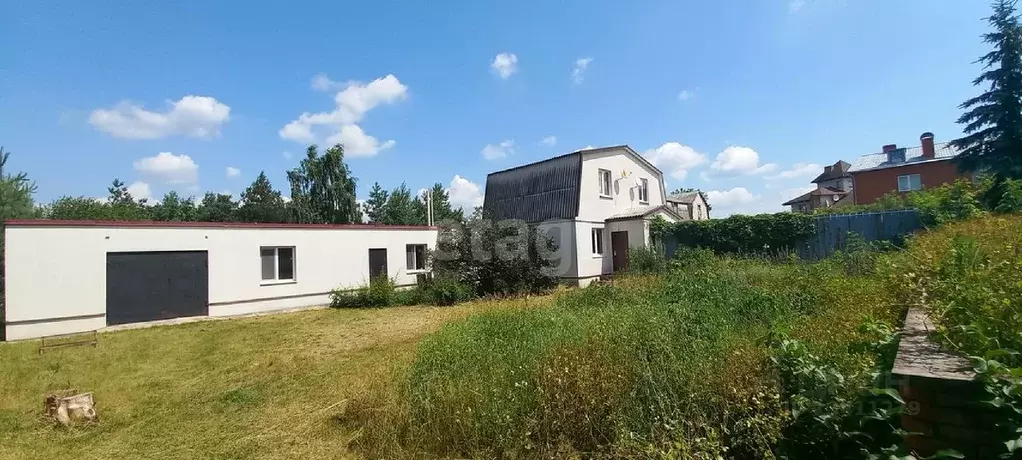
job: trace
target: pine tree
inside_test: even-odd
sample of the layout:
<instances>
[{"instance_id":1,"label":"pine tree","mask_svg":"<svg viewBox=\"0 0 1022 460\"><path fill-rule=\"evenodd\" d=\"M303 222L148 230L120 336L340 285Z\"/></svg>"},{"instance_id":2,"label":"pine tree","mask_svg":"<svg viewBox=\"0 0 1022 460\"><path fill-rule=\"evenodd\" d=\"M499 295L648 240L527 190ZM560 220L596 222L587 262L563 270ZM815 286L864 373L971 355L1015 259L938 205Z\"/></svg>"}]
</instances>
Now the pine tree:
<instances>
[{"instance_id":1,"label":"pine tree","mask_svg":"<svg viewBox=\"0 0 1022 460\"><path fill-rule=\"evenodd\" d=\"M265 173L261 172L255 180L242 194L242 204L238 212L239 219L244 222L275 223L286 222L286 208L280 192L274 190Z\"/></svg>"},{"instance_id":2,"label":"pine tree","mask_svg":"<svg viewBox=\"0 0 1022 460\"><path fill-rule=\"evenodd\" d=\"M999 194L995 192L1005 179L1022 177L1022 30L1015 12L1016 0L998 0L992 5L994 12L987 20L995 30L983 35L984 42L993 45L994 50L981 57L977 62L984 64L984 72L972 82L977 86L987 84L987 91L962 103L959 108L967 111L956 121L965 125L964 131L967 135L952 144L962 151L957 158L961 170L987 172L995 177L995 185L992 189L990 198L999 199Z\"/></svg>"},{"instance_id":3,"label":"pine tree","mask_svg":"<svg viewBox=\"0 0 1022 460\"><path fill-rule=\"evenodd\" d=\"M231 222L237 220L238 204L229 194L216 194L208 191L203 198L198 209L198 220L204 222Z\"/></svg>"},{"instance_id":4,"label":"pine tree","mask_svg":"<svg viewBox=\"0 0 1022 460\"><path fill-rule=\"evenodd\" d=\"M415 206L421 223L425 224L427 220L426 216L427 212L427 196L432 193L434 224L454 222L464 222L465 218L462 210L453 208L450 202L450 198L448 192L441 183L435 183L432 188L424 191L415 201Z\"/></svg>"},{"instance_id":5,"label":"pine tree","mask_svg":"<svg viewBox=\"0 0 1022 460\"><path fill-rule=\"evenodd\" d=\"M365 212L369 221L373 223L383 223L385 216L384 214L387 203L390 194L376 182L373 186L365 203Z\"/></svg>"},{"instance_id":6,"label":"pine tree","mask_svg":"<svg viewBox=\"0 0 1022 460\"><path fill-rule=\"evenodd\" d=\"M401 186L391 191L384 210L383 223L393 225L417 225L426 223L419 221L419 214L416 209L412 194L404 182Z\"/></svg>"}]
</instances>

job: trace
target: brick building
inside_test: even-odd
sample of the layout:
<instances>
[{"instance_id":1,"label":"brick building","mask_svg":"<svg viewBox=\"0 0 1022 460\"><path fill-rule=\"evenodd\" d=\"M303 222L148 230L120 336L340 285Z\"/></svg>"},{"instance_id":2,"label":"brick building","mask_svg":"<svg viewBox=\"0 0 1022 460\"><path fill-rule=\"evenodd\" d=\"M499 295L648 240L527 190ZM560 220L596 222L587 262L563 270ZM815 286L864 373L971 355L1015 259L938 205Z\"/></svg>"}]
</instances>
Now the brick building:
<instances>
[{"instance_id":1,"label":"brick building","mask_svg":"<svg viewBox=\"0 0 1022 460\"><path fill-rule=\"evenodd\" d=\"M921 146L909 148L900 148L893 144L884 146L881 153L870 154L859 157L849 169L853 183L855 204L870 204L875 202L887 193L894 192L904 193L925 188L936 187L968 176L960 173L953 159L960 153L950 142L935 144L933 134L928 132L920 136Z\"/></svg>"}]
</instances>

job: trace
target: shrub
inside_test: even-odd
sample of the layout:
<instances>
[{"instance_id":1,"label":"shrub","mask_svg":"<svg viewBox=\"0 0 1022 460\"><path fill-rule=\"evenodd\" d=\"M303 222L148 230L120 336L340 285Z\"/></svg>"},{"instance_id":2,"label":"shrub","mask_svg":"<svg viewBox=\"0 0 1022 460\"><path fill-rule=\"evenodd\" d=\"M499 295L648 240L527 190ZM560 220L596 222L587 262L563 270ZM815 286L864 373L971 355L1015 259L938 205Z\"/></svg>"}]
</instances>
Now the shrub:
<instances>
[{"instance_id":1,"label":"shrub","mask_svg":"<svg viewBox=\"0 0 1022 460\"><path fill-rule=\"evenodd\" d=\"M414 286L409 288L397 289L394 292L391 299L392 305L409 306L422 304L426 302L426 292L422 287Z\"/></svg>"},{"instance_id":2,"label":"shrub","mask_svg":"<svg viewBox=\"0 0 1022 460\"><path fill-rule=\"evenodd\" d=\"M476 219L463 226L450 226L442 228L438 237L437 249L430 256L435 276L452 278L473 289L476 296L498 295L502 296L542 292L555 288L558 278L550 271L552 264L548 257L556 250L548 237L520 221L502 221L496 222L484 219Z\"/></svg>"},{"instance_id":3,"label":"shrub","mask_svg":"<svg viewBox=\"0 0 1022 460\"><path fill-rule=\"evenodd\" d=\"M813 216L799 213L777 213L751 216L737 215L722 219L690 221L681 221L672 224L660 221L652 228L657 237L673 238L679 247L701 247L710 249L719 254L756 254L792 249L797 244L815 233L815 222Z\"/></svg>"},{"instance_id":4,"label":"shrub","mask_svg":"<svg viewBox=\"0 0 1022 460\"><path fill-rule=\"evenodd\" d=\"M424 298L428 300L431 304L439 306L447 306L470 300L473 296L472 288L449 276L440 276L430 280L427 284L424 290Z\"/></svg>"},{"instance_id":5,"label":"shrub","mask_svg":"<svg viewBox=\"0 0 1022 460\"><path fill-rule=\"evenodd\" d=\"M679 247L669 262L669 266L673 269L685 270L694 269L711 266L716 263L717 259L712 250L705 248Z\"/></svg>"},{"instance_id":6,"label":"shrub","mask_svg":"<svg viewBox=\"0 0 1022 460\"><path fill-rule=\"evenodd\" d=\"M629 248L629 271L641 274L655 274L664 272L667 268L667 261L664 256L663 248L658 245L654 245L651 247L641 247Z\"/></svg>"},{"instance_id":7,"label":"shrub","mask_svg":"<svg viewBox=\"0 0 1022 460\"><path fill-rule=\"evenodd\" d=\"M1022 180L1006 180L1003 185L1003 191L996 207L995 211L1002 213L1011 213L1022 212Z\"/></svg>"},{"instance_id":8,"label":"shrub","mask_svg":"<svg viewBox=\"0 0 1022 460\"><path fill-rule=\"evenodd\" d=\"M385 277L380 277L372 279L368 284L364 284L354 289L336 289L331 292L331 306L338 308L356 308L383 307L393 305L396 299L396 281Z\"/></svg>"}]
</instances>

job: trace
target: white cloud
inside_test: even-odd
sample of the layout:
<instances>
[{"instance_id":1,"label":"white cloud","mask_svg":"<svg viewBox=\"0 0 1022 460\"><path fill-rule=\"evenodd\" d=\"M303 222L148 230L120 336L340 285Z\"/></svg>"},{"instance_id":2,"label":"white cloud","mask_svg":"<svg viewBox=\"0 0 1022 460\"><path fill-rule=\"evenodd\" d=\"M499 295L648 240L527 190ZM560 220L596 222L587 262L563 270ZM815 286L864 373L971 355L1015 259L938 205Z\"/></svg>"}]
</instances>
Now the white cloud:
<instances>
[{"instance_id":1,"label":"white cloud","mask_svg":"<svg viewBox=\"0 0 1022 460\"><path fill-rule=\"evenodd\" d=\"M713 217L724 217L735 214L758 214L768 212L778 212L782 210L780 204L785 200L781 201L766 199L761 195L753 193L743 187L738 187L726 190L714 190L707 192L707 198L713 209L711 213Z\"/></svg>"},{"instance_id":2,"label":"white cloud","mask_svg":"<svg viewBox=\"0 0 1022 460\"><path fill-rule=\"evenodd\" d=\"M539 142L543 145L548 146L555 146L557 142L557 140L556 136L549 136L545 137Z\"/></svg>"},{"instance_id":3,"label":"white cloud","mask_svg":"<svg viewBox=\"0 0 1022 460\"><path fill-rule=\"evenodd\" d=\"M491 69L499 75L503 79L507 79L514 73L517 71L518 57L514 54L505 52L496 55L493 61L490 65Z\"/></svg>"},{"instance_id":4,"label":"white cloud","mask_svg":"<svg viewBox=\"0 0 1022 460\"><path fill-rule=\"evenodd\" d=\"M311 81L311 86L314 90L321 91L331 91L338 90L350 84L357 84L357 82L340 82L332 80L324 73L321 73L314 75Z\"/></svg>"},{"instance_id":5,"label":"white cloud","mask_svg":"<svg viewBox=\"0 0 1022 460\"><path fill-rule=\"evenodd\" d=\"M124 101L109 109L96 109L89 115L89 121L94 127L115 137L134 139L155 139L178 135L200 138L212 138L219 135L221 126L229 120L230 107L211 97L188 95L175 102L169 101L170 109L163 113L149 111L128 101Z\"/></svg>"},{"instance_id":6,"label":"white cloud","mask_svg":"<svg viewBox=\"0 0 1022 460\"><path fill-rule=\"evenodd\" d=\"M593 57L585 57L576 59L572 72L572 79L575 84L579 84L583 81L585 73L587 69L589 64L593 61Z\"/></svg>"},{"instance_id":7,"label":"white cloud","mask_svg":"<svg viewBox=\"0 0 1022 460\"><path fill-rule=\"evenodd\" d=\"M782 203L817 189L816 185L809 185L805 186L790 188L778 192L778 196L783 199Z\"/></svg>"},{"instance_id":8,"label":"white cloud","mask_svg":"<svg viewBox=\"0 0 1022 460\"><path fill-rule=\"evenodd\" d=\"M655 149L648 150L644 153L644 157L652 163L675 179L681 180L685 179L689 170L700 165L705 164L708 160L707 155L698 152L690 146L684 145L677 142L668 142Z\"/></svg>"},{"instance_id":9,"label":"white cloud","mask_svg":"<svg viewBox=\"0 0 1022 460\"><path fill-rule=\"evenodd\" d=\"M682 90L677 96L680 101L686 101L690 99L694 96L694 93L687 90Z\"/></svg>"},{"instance_id":10,"label":"white cloud","mask_svg":"<svg viewBox=\"0 0 1022 460\"><path fill-rule=\"evenodd\" d=\"M806 0L790 0L788 3L788 10L789 14L795 14L799 12L806 4Z\"/></svg>"},{"instance_id":11,"label":"white cloud","mask_svg":"<svg viewBox=\"0 0 1022 460\"><path fill-rule=\"evenodd\" d=\"M784 170L774 175L766 176L766 179L774 180L781 179L790 179L806 177L806 178L818 175L822 172L823 166L813 163L795 163L790 169Z\"/></svg>"},{"instance_id":12,"label":"white cloud","mask_svg":"<svg viewBox=\"0 0 1022 460\"><path fill-rule=\"evenodd\" d=\"M291 152L287 151L283 151L281 154L283 158L290 160L293 156Z\"/></svg>"},{"instance_id":13,"label":"white cloud","mask_svg":"<svg viewBox=\"0 0 1022 460\"><path fill-rule=\"evenodd\" d=\"M772 172L777 169L777 165L772 163L760 165L759 160L759 155L753 148L738 146L730 146L718 154L715 160L711 165L711 169L716 172L728 175L741 175L764 174Z\"/></svg>"},{"instance_id":14,"label":"white cloud","mask_svg":"<svg viewBox=\"0 0 1022 460\"><path fill-rule=\"evenodd\" d=\"M228 178L241 176L240 175L241 173L240 169L234 167L228 166L226 169L226 175Z\"/></svg>"},{"instance_id":15,"label":"white cloud","mask_svg":"<svg viewBox=\"0 0 1022 460\"><path fill-rule=\"evenodd\" d=\"M137 181L129 185L127 188L128 193L136 200L143 199L152 200L152 195L150 186L147 182Z\"/></svg>"},{"instance_id":16,"label":"white cloud","mask_svg":"<svg viewBox=\"0 0 1022 460\"><path fill-rule=\"evenodd\" d=\"M483 194L479 185L459 175L455 175L450 183L448 190L449 200L453 207L457 207L470 214L474 208L483 204Z\"/></svg>"},{"instance_id":17,"label":"white cloud","mask_svg":"<svg viewBox=\"0 0 1022 460\"><path fill-rule=\"evenodd\" d=\"M380 143L375 137L368 135L357 125L353 124L349 125L343 125L338 132L326 139L327 143L331 145L338 143L343 144L345 154L353 156L372 156L395 145L397 141L391 140Z\"/></svg>"},{"instance_id":18,"label":"white cloud","mask_svg":"<svg viewBox=\"0 0 1022 460\"><path fill-rule=\"evenodd\" d=\"M279 132L281 138L302 143L312 143L321 135L320 131L328 132L327 143L341 142L349 153L356 156L373 156L381 150L394 146L395 141L380 142L374 137L367 135L357 123L361 122L369 111L382 104L393 104L406 98L408 90L394 75L388 75L364 84L356 82L340 83L330 81L324 74L313 79L313 86L318 88L343 87L334 97L336 107L332 112L303 113L296 119L284 126Z\"/></svg>"},{"instance_id":19,"label":"white cloud","mask_svg":"<svg viewBox=\"0 0 1022 460\"><path fill-rule=\"evenodd\" d=\"M482 156L487 160L494 160L504 158L510 154L514 153L514 140L505 140L497 144L487 144L481 151Z\"/></svg>"},{"instance_id":20,"label":"white cloud","mask_svg":"<svg viewBox=\"0 0 1022 460\"><path fill-rule=\"evenodd\" d=\"M167 184L196 184L198 180L198 166L187 154L176 155L170 152L162 152L152 157L148 157L137 160L133 163L134 169L141 174Z\"/></svg>"}]
</instances>

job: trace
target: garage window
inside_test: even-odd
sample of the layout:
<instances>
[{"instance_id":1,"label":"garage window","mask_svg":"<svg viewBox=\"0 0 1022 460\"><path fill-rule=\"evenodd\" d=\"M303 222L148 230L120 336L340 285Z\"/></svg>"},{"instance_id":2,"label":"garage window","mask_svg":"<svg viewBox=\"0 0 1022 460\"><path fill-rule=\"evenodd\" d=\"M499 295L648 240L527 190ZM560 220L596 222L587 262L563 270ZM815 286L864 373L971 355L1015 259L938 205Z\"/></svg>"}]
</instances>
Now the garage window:
<instances>
[{"instance_id":1,"label":"garage window","mask_svg":"<svg viewBox=\"0 0 1022 460\"><path fill-rule=\"evenodd\" d=\"M295 247L260 247L262 281L293 281L295 278Z\"/></svg>"},{"instance_id":2,"label":"garage window","mask_svg":"<svg viewBox=\"0 0 1022 460\"><path fill-rule=\"evenodd\" d=\"M425 270L426 256L426 245L422 244L408 244L406 247L406 269L410 271L418 271Z\"/></svg>"}]
</instances>

